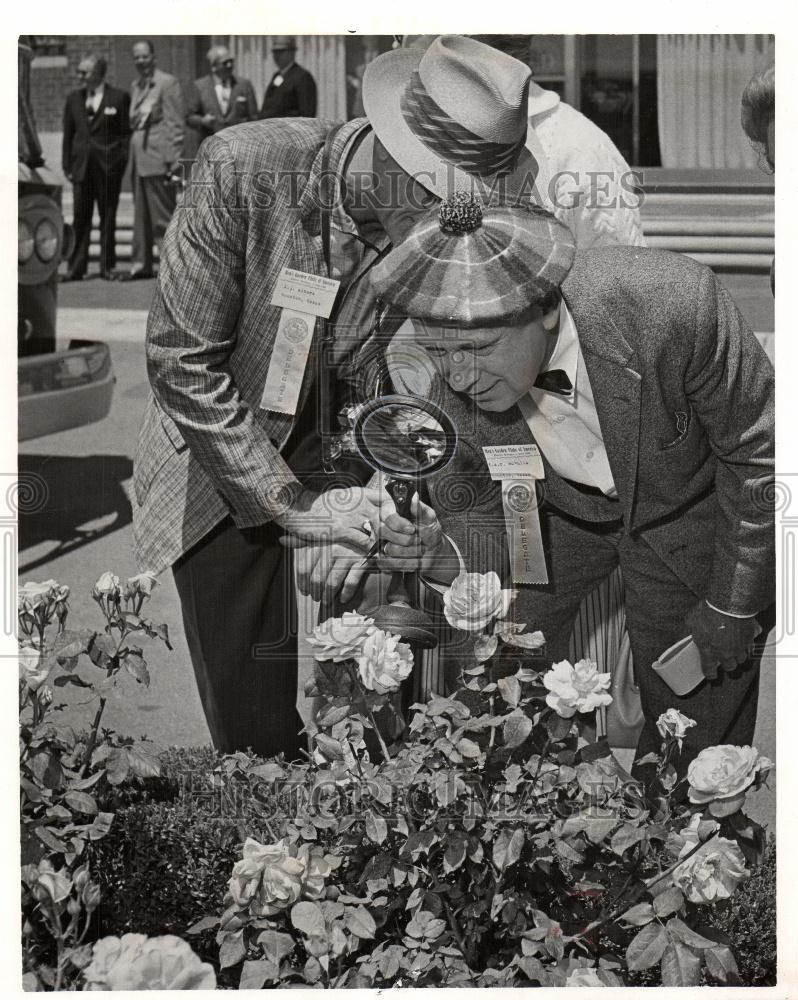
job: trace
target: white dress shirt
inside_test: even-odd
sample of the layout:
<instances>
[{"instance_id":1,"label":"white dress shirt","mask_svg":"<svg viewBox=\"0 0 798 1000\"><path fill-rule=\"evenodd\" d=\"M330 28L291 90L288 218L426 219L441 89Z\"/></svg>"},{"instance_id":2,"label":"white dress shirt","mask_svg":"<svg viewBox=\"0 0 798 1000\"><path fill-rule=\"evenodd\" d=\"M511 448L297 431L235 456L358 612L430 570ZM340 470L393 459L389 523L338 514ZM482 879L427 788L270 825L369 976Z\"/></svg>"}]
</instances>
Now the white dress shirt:
<instances>
[{"instance_id":1,"label":"white dress shirt","mask_svg":"<svg viewBox=\"0 0 798 1000\"><path fill-rule=\"evenodd\" d=\"M231 81L225 84L218 78L214 76L214 87L217 99L222 115L226 115L230 106L231 92L232 86Z\"/></svg>"},{"instance_id":2,"label":"white dress shirt","mask_svg":"<svg viewBox=\"0 0 798 1000\"><path fill-rule=\"evenodd\" d=\"M91 110L96 115L98 111L103 98L105 86L104 82L102 82L94 89L93 93L87 90L86 95L85 104L87 111Z\"/></svg>"},{"instance_id":3,"label":"white dress shirt","mask_svg":"<svg viewBox=\"0 0 798 1000\"><path fill-rule=\"evenodd\" d=\"M568 396L533 387L527 396L520 399L518 405L537 443L554 470L566 479L596 488L610 498L618 498L604 445L593 395L572 316L563 300L560 309L558 340L544 371L562 369L570 380L573 390Z\"/></svg>"}]
</instances>

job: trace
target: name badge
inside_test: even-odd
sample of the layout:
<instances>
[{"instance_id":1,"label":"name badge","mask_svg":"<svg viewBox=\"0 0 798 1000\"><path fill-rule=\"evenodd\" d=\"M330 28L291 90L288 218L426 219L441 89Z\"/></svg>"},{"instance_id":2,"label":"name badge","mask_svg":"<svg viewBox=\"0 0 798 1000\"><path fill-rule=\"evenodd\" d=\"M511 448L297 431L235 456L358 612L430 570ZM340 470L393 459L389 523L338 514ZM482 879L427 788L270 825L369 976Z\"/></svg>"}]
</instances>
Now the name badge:
<instances>
[{"instance_id":1,"label":"name badge","mask_svg":"<svg viewBox=\"0 0 798 1000\"><path fill-rule=\"evenodd\" d=\"M271 301L272 305L322 318L329 318L340 283L336 280L286 267L281 270Z\"/></svg>"},{"instance_id":2,"label":"name badge","mask_svg":"<svg viewBox=\"0 0 798 1000\"><path fill-rule=\"evenodd\" d=\"M522 445L484 446L482 450L492 479L502 481L502 499L509 558L514 584L546 584L548 580L539 516L535 481L546 477L539 449L533 444Z\"/></svg>"},{"instance_id":3,"label":"name badge","mask_svg":"<svg viewBox=\"0 0 798 1000\"><path fill-rule=\"evenodd\" d=\"M534 444L519 445L484 446L482 450L492 479L497 480L531 477L535 479L541 479L545 477L542 459L538 447Z\"/></svg>"},{"instance_id":4,"label":"name badge","mask_svg":"<svg viewBox=\"0 0 798 1000\"><path fill-rule=\"evenodd\" d=\"M311 345L315 318L306 313L283 308L260 405L264 409L292 416L296 413L302 383Z\"/></svg>"}]
</instances>

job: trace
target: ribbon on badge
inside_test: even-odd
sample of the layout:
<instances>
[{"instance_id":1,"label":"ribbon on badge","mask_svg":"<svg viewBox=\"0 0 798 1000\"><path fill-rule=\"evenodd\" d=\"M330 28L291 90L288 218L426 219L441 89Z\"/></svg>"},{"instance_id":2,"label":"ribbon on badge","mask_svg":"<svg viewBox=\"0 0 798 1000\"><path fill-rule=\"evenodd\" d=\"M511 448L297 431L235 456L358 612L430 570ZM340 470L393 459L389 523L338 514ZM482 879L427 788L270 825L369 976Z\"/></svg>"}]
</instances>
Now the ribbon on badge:
<instances>
[{"instance_id":1,"label":"ribbon on badge","mask_svg":"<svg viewBox=\"0 0 798 1000\"><path fill-rule=\"evenodd\" d=\"M492 479L501 482L503 506L508 550L513 582L517 584L547 584L548 580L538 509L536 480L544 478L544 469L539 450L536 445L510 445L506 446L484 446L483 451Z\"/></svg>"}]
</instances>

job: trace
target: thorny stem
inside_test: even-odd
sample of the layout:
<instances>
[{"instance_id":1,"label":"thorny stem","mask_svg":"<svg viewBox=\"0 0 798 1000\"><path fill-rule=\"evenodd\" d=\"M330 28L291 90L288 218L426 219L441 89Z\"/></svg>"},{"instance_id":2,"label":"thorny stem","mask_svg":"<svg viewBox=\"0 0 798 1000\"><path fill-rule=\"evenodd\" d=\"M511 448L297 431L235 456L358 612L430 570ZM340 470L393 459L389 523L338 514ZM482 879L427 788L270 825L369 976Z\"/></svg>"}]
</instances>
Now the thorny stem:
<instances>
[{"instance_id":1,"label":"thorny stem","mask_svg":"<svg viewBox=\"0 0 798 1000\"><path fill-rule=\"evenodd\" d=\"M85 779L90 763L92 754L96 744L99 727L106 703L107 698L101 697L99 706L95 715L91 731L80 769L80 777Z\"/></svg>"},{"instance_id":2,"label":"thorny stem","mask_svg":"<svg viewBox=\"0 0 798 1000\"><path fill-rule=\"evenodd\" d=\"M668 869L661 873L650 882L639 887L629 900L624 901L623 905L609 914L590 923L581 931L571 936L567 940L572 941L585 936L594 930L614 920L640 899L640 897L654 885L670 875L712 839L718 836L717 832L703 842L699 842L686 854L675 861Z\"/></svg>"}]
</instances>

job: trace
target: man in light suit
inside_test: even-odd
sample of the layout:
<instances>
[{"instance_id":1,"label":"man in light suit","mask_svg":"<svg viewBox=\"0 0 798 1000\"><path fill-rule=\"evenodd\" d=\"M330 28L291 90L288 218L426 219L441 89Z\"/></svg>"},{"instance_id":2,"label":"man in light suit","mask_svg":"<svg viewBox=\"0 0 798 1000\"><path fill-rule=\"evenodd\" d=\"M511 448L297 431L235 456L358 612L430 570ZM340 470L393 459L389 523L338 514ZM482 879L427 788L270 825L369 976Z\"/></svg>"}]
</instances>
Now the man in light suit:
<instances>
[{"instance_id":1,"label":"man in light suit","mask_svg":"<svg viewBox=\"0 0 798 1000\"><path fill-rule=\"evenodd\" d=\"M62 150L62 164L64 172L73 185L75 244L63 281L81 280L87 272L92 217L95 201L98 208L100 228L100 274L105 279L112 279L116 263L115 240L116 215L123 176L127 165L130 136L129 116L130 98L127 93L108 84L105 79L107 68L106 61L92 53L80 60L77 73L82 85L68 95L65 105Z\"/></svg>"},{"instance_id":2,"label":"man in light suit","mask_svg":"<svg viewBox=\"0 0 798 1000\"><path fill-rule=\"evenodd\" d=\"M411 523L390 514L382 528L388 556L430 561L430 549L445 560L454 541L469 572L497 571L518 593L511 617L543 632L552 659L567 658L569 633L581 599L620 564L626 584L626 612L645 721L636 756L659 750L657 718L672 706L699 723L688 731L679 763L681 772L703 746L751 743L756 719L759 657L751 655L760 616L769 612L776 591L772 490L774 459L774 382L771 364L731 299L709 269L682 256L640 248L607 248L578 252L561 287L529 295L525 312L510 310L500 291L482 296L488 310L474 316L470 289L480 255L463 247L464 240L503 240L487 216L466 235L458 233L463 267L435 221L425 224L437 242L432 261L414 250L412 230L403 262L395 249L372 273L380 294L413 319L416 339L433 354L441 375L439 402L461 432L453 464L428 482L429 502L441 525L420 542ZM686 697L677 697L650 667L667 648L692 633L706 680ZM530 478L504 483L491 479L483 448L496 445L527 446ZM534 562L534 541L505 525L515 510L539 519L545 574L518 581L524 556ZM490 270L523 275L530 265L510 250L483 256L484 285L491 287ZM538 252L548 261L557 253L552 216L516 223L536 230ZM405 281L401 270L414 267L412 281ZM435 310L447 304L446 322Z\"/></svg>"},{"instance_id":3,"label":"man in light suit","mask_svg":"<svg viewBox=\"0 0 798 1000\"><path fill-rule=\"evenodd\" d=\"M277 69L266 90L260 113L260 118L309 117L315 117L317 105L317 93L315 81L309 72L295 62L296 42L294 36L276 36L272 41L271 50Z\"/></svg>"},{"instance_id":4,"label":"man in light suit","mask_svg":"<svg viewBox=\"0 0 798 1000\"><path fill-rule=\"evenodd\" d=\"M160 245L176 205L177 188L176 175L183 149L185 109L180 84L175 77L156 68L154 47L150 40L141 40L133 45L133 57L138 76L131 86L131 123L132 131L131 152L134 192L134 226L131 269L120 277L121 281L153 277L153 245Z\"/></svg>"},{"instance_id":5,"label":"man in light suit","mask_svg":"<svg viewBox=\"0 0 798 1000\"><path fill-rule=\"evenodd\" d=\"M211 47L206 55L211 72L206 76L196 80L188 104L186 123L197 131L202 139L232 125L256 120L258 116L257 105L254 90L250 81L234 74L234 59L228 48L218 45Z\"/></svg>"}]
</instances>

